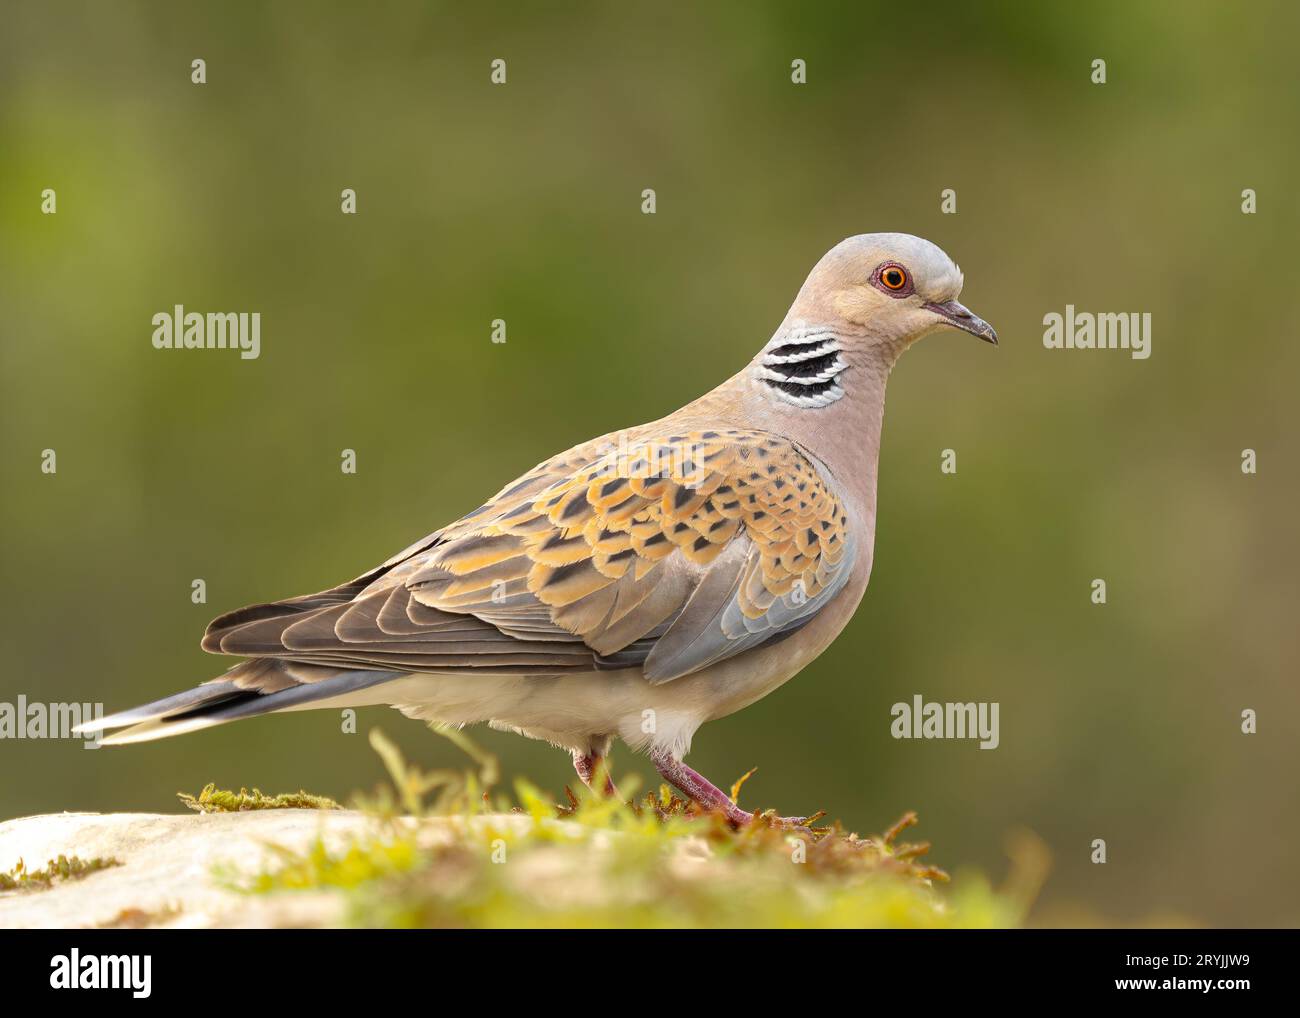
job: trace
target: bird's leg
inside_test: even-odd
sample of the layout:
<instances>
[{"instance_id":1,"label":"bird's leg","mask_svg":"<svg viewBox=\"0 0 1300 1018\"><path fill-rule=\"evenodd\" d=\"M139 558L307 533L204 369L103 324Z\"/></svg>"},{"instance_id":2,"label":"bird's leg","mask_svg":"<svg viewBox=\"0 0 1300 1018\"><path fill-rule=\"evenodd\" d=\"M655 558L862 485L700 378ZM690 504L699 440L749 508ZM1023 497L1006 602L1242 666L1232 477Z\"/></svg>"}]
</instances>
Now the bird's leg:
<instances>
[{"instance_id":1,"label":"bird's leg","mask_svg":"<svg viewBox=\"0 0 1300 1018\"><path fill-rule=\"evenodd\" d=\"M753 822L755 815L738 807L725 792L715 786L703 776L667 752L653 752L651 758L662 777L693 801L706 809L721 811L730 823L740 826ZM775 817L772 822L778 825L794 827L803 826L808 818L793 818Z\"/></svg>"},{"instance_id":2,"label":"bird's leg","mask_svg":"<svg viewBox=\"0 0 1300 1018\"><path fill-rule=\"evenodd\" d=\"M611 778L607 763L607 757L593 752L585 754L577 750L573 750L573 759L575 770L583 784L594 791L591 784L598 772L603 773L604 779L604 795L608 797L618 797L618 791Z\"/></svg>"}]
</instances>

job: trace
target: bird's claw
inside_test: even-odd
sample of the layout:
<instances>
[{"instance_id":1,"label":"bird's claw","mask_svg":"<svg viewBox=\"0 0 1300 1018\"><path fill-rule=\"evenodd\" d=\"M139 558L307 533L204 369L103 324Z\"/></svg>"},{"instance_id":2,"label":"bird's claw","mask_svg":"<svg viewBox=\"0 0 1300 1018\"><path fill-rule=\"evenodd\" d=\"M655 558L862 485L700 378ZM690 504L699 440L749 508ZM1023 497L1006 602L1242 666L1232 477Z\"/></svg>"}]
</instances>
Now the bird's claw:
<instances>
[{"instance_id":1,"label":"bird's claw","mask_svg":"<svg viewBox=\"0 0 1300 1018\"><path fill-rule=\"evenodd\" d=\"M794 830L811 830L814 824L827 815L824 811L818 811L810 816L804 817L787 817L777 816L773 810L769 810L749 815L746 823L761 822L773 827Z\"/></svg>"}]
</instances>

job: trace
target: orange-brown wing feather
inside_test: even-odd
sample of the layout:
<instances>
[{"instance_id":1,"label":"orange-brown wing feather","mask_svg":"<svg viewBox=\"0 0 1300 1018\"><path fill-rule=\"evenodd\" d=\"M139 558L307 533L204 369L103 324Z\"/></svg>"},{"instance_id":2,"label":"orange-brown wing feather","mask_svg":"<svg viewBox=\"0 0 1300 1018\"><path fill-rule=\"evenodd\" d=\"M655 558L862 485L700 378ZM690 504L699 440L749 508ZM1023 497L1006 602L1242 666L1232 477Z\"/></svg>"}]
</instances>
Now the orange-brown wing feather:
<instances>
[{"instance_id":1,"label":"orange-brown wing feather","mask_svg":"<svg viewBox=\"0 0 1300 1018\"><path fill-rule=\"evenodd\" d=\"M846 511L820 468L794 444L768 433L741 429L669 431L650 426L587 443L539 465L470 514L407 549L377 570L326 594L242 610L215 622L204 645L228 653L251 653L392 667L405 663L420 671L459 670L475 667L544 672L651 664L655 681L664 681L751 646L806 620L842 586L852 558Z\"/></svg>"},{"instance_id":2,"label":"orange-brown wing feather","mask_svg":"<svg viewBox=\"0 0 1300 1018\"><path fill-rule=\"evenodd\" d=\"M603 655L611 655L674 621L724 551L744 539L747 552L727 567L736 575L735 606L748 620L763 617L780 598L820 607L820 596L844 577L848 515L822 472L798 447L774 435L750 430L720 429L617 437L600 455L521 499L511 494L508 507L489 503L488 511L448 528L449 540L422 557L423 565L404 582L415 601L439 610L472 614L508 631L517 616L543 617Z\"/></svg>"}]
</instances>

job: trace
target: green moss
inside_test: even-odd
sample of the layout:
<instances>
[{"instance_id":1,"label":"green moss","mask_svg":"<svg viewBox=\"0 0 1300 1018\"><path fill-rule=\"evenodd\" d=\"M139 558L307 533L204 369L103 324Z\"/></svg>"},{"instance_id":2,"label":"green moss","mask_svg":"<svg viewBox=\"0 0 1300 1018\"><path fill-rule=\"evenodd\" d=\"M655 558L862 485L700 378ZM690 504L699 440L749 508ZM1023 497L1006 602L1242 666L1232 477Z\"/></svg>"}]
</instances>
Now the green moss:
<instances>
[{"instance_id":1,"label":"green moss","mask_svg":"<svg viewBox=\"0 0 1300 1018\"><path fill-rule=\"evenodd\" d=\"M473 746L477 771L424 773L409 765L378 731L370 739L389 770L393 787L380 789L363 803L374 819L374 830L332 850L319 838L303 853L275 846L264 870L249 877L223 874L226 885L254 895L325 889L339 893L344 923L368 927L928 927L1016 925L1028 904L1014 896L995 893L977 876L946 892L947 874L921 860L930 846L899 840L917 818L911 813L880 835L861 838L836 823L793 831L775 824L770 813L741 829L662 788L627 801L566 790L566 801L558 806L526 782L517 782L513 798L492 793L496 762Z\"/></svg>"},{"instance_id":2,"label":"green moss","mask_svg":"<svg viewBox=\"0 0 1300 1018\"><path fill-rule=\"evenodd\" d=\"M22 859L7 873L0 873L0 891L18 890L23 891L46 890L52 887L56 881L67 881L80 879L101 869L121 865L119 860L112 858L94 858L86 861L79 857L60 854L56 859L49 860L43 869L28 871Z\"/></svg>"},{"instance_id":3,"label":"green moss","mask_svg":"<svg viewBox=\"0 0 1300 1018\"><path fill-rule=\"evenodd\" d=\"M330 888L349 890L370 882L408 871L421 863L422 858L413 838L375 838L357 840L340 852L330 852L319 837L305 852L293 852L274 845L268 847L280 862L272 870L257 875L243 884L234 874L227 874L224 882L251 893L265 893L278 890L316 890Z\"/></svg>"},{"instance_id":4,"label":"green moss","mask_svg":"<svg viewBox=\"0 0 1300 1018\"><path fill-rule=\"evenodd\" d=\"M190 809L203 813L226 812L273 809L342 809L338 803L326 797L312 795L304 791L268 796L255 787L251 792L242 787L238 792L217 789L214 783L209 783L196 796L178 792L177 797Z\"/></svg>"}]
</instances>

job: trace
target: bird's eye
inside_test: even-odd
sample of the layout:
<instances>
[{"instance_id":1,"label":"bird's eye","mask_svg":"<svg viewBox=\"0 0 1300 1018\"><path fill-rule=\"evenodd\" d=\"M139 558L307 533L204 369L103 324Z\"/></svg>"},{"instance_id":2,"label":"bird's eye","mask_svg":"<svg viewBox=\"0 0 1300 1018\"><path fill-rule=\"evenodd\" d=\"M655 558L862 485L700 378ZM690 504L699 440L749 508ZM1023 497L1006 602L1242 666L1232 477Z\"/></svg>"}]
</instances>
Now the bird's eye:
<instances>
[{"instance_id":1,"label":"bird's eye","mask_svg":"<svg viewBox=\"0 0 1300 1018\"><path fill-rule=\"evenodd\" d=\"M904 269L896 265L890 265L885 267L880 271L879 278L884 287L892 291L900 291L906 286L908 277Z\"/></svg>"}]
</instances>

